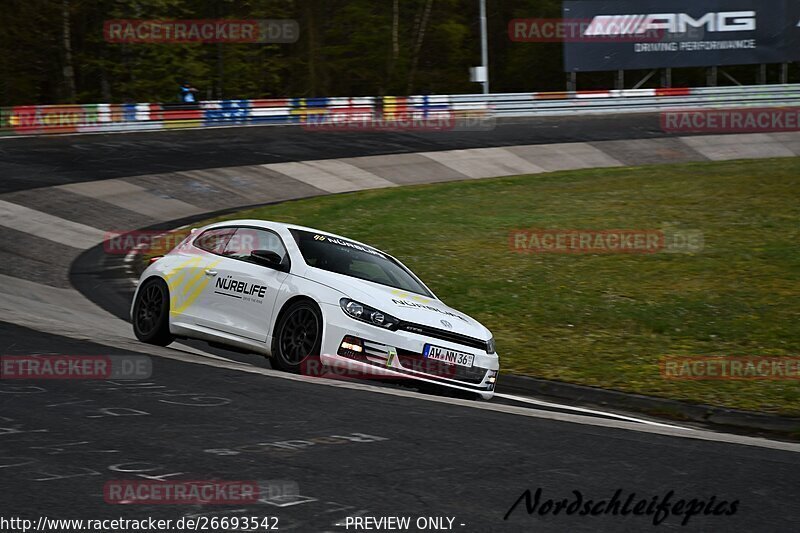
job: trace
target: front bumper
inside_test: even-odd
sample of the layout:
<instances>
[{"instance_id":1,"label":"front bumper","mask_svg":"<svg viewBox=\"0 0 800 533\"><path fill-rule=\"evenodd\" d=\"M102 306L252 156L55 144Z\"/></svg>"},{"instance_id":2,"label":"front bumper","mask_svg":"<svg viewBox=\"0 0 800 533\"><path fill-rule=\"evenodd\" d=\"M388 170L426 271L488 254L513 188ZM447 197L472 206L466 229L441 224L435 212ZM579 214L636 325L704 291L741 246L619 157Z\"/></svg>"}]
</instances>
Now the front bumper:
<instances>
[{"instance_id":1,"label":"front bumper","mask_svg":"<svg viewBox=\"0 0 800 533\"><path fill-rule=\"evenodd\" d=\"M364 375L393 379L410 379L477 394L487 400L492 398L499 368L497 355L444 340L431 338L411 332L401 331L394 332L358 322L345 315L338 306L326 306L321 361L332 368L342 368ZM423 355L424 344L430 344L474 355L473 366L469 368L426 359ZM348 336L360 339L363 344L363 351L341 350L341 342Z\"/></svg>"}]
</instances>

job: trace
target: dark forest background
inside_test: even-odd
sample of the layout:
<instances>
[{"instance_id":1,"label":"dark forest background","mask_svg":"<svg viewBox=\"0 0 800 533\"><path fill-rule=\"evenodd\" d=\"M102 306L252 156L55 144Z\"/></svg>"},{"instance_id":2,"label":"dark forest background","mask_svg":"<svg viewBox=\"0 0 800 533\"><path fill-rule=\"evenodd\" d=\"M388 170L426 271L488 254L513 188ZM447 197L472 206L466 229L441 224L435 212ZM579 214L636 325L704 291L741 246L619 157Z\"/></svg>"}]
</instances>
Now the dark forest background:
<instances>
[{"instance_id":1,"label":"dark forest background","mask_svg":"<svg viewBox=\"0 0 800 533\"><path fill-rule=\"evenodd\" d=\"M469 80L469 68L480 63L479 0L0 0L0 105L148 101L175 101L179 81L188 80L199 89L201 99L242 98L477 93L482 88ZM561 0L488 0L491 92L514 92L564 90L566 84L560 44L511 42L507 32L508 22L515 18L558 18L561 14ZM293 44L108 44L103 39L103 22L108 19L296 19L300 26L300 40ZM705 84L704 69L680 69L673 73L674 86L696 86ZM613 88L613 73L580 74L579 89ZM726 69L743 83L756 83L757 66ZM628 72L626 85L630 86L647 72ZM769 80L777 83L777 66L770 66ZM660 77L656 75L646 86L658 85ZM793 67L791 76L795 82L799 76Z\"/></svg>"}]
</instances>

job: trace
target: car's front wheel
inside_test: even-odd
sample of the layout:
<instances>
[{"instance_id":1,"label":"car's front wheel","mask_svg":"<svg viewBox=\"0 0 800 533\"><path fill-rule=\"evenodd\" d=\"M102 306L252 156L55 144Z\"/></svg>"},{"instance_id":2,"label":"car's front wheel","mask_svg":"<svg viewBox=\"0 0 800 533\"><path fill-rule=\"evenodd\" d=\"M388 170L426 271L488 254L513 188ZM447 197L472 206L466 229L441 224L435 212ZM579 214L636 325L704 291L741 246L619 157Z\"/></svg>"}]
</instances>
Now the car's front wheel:
<instances>
[{"instance_id":1,"label":"car's front wheel","mask_svg":"<svg viewBox=\"0 0 800 533\"><path fill-rule=\"evenodd\" d=\"M281 316L276 328L275 342L272 363L275 368L294 373L301 373L303 365L318 362L321 349L322 335L322 319L320 311L313 303L306 301L300 301L290 305Z\"/></svg>"},{"instance_id":2,"label":"car's front wheel","mask_svg":"<svg viewBox=\"0 0 800 533\"><path fill-rule=\"evenodd\" d=\"M169 330L169 291L165 282L158 278L151 278L142 285L137 294L132 317L134 333L139 340L146 343L162 346L166 346L175 340Z\"/></svg>"}]
</instances>

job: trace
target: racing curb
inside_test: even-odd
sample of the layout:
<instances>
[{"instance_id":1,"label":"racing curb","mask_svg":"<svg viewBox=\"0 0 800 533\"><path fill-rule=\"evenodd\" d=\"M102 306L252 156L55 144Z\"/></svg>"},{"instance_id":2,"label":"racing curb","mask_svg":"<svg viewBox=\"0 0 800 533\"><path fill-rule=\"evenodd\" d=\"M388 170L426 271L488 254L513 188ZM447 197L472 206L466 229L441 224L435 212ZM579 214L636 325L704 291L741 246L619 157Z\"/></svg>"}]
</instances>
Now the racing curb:
<instances>
[{"instance_id":1,"label":"racing curb","mask_svg":"<svg viewBox=\"0 0 800 533\"><path fill-rule=\"evenodd\" d=\"M677 420L744 430L782 434L796 439L800 438L800 418L784 417L776 415L717 407L703 404L693 404L680 401L593 387L510 374L503 374L502 369L498 381L497 392L544 396L581 405L589 404L628 411L636 411Z\"/></svg>"}]
</instances>

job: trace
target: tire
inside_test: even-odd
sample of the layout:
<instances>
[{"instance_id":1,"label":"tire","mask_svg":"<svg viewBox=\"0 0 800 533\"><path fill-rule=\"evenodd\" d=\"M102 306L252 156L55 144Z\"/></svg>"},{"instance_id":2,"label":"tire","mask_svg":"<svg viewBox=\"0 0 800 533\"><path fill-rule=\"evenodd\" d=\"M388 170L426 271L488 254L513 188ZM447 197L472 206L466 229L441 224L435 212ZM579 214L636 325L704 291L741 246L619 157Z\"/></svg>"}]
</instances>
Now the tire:
<instances>
[{"instance_id":1,"label":"tire","mask_svg":"<svg viewBox=\"0 0 800 533\"><path fill-rule=\"evenodd\" d=\"M132 316L133 327L135 336L144 343L162 346L166 346L173 342L174 338L169 331L169 310L170 304L169 291L165 282L159 278L151 278L144 283L137 293Z\"/></svg>"},{"instance_id":2,"label":"tire","mask_svg":"<svg viewBox=\"0 0 800 533\"><path fill-rule=\"evenodd\" d=\"M322 316L316 305L308 301L299 301L291 305L283 312L275 330L275 343L273 349L272 366L280 370L293 373L301 373L303 365L312 362L316 364L308 365L311 369L317 368L321 349L322 335Z\"/></svg>"}]
</instances>

